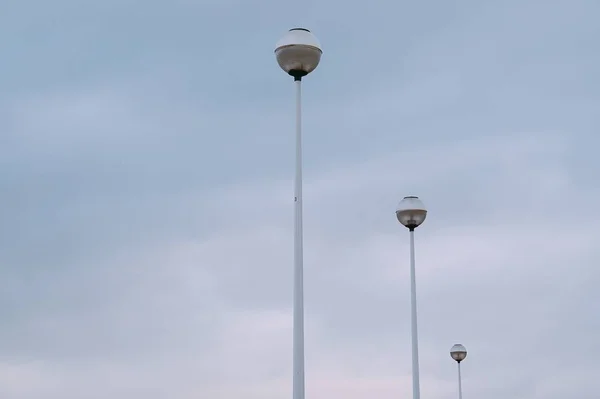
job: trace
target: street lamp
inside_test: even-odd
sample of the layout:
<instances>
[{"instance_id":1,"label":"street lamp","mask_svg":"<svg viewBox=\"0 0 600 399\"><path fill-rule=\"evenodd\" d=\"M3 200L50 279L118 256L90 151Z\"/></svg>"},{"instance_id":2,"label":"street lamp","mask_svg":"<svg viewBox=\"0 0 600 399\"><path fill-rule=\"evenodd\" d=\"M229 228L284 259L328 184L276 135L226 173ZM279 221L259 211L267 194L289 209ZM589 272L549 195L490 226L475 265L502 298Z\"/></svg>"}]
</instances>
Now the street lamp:
<instances>
[{"instance_id":1,"label":"street lamp","mask_svg":"<svg viewBox=\"0 0 600 399\"><path fill-rule=\"evenodd\" d=\"M310 73L318 66L322 53L318 40L308 29L300 28L295 28L288 31L276 46L275 53L278 64L284 71L294 78L296 89L296 124L295 147L296 147L294 197L294 267L293 322L293 399L305 399L304 371L304 319L303 278L303 227L302 204L302 151L301 128L301 79Z\"/></svg>"},{"instance_id":2,"label":"street lamp","mask_svg":"<svg viewBox=\"0 0 600 399\"><path fill-rule=\"evenodd\" d=\"M450 353L451 357L458 363L458 379L459 395L459 399L462 399L462 390L461 373L461 369L460 365L462 361L466 358L467 354L467 350L462 344L456 344L451 348Z\"/></svg>"},{"instance_id":3,"label":"street lamp","mask_svg":"<svg viewBox=\"0 0 600 399\"><path fill-rule=\"evenodd\" d=\"M411 288L411 327L412 349L412 372L413 394L413 399L420 399L419 365L418 344L417 314L416 293L415 261L414 230L423 223L427 215L427 211L422 201L417 196L406 196L399 204L396 211L397 218L400 223L409 229L410 235L410 266Z\"/></svg>"}]
</instances>

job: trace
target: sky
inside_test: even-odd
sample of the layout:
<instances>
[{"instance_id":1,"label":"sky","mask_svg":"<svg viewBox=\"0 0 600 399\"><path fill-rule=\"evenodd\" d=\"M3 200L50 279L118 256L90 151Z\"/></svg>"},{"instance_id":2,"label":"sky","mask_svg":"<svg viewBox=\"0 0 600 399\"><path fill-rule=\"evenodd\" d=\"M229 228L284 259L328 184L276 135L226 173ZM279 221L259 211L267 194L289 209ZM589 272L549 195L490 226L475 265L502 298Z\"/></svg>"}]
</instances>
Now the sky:
<instances>
[{"instance_id":1,"label":"sky","mask_svg":"<svg viewBox=\"0 0 600 399\"><path fill-rule=\"evenodd\" d=\"M292 79L280 70L273 55L274 45L288 29L299 26L313 30L325 51L318 69L303 80L306 357L306 399L410 398L411 384L408 232L395 219L394 210L401 197L417 194L429 208L427 220L416 232L421 388L423 399L457 398L456 363L448 356L451 345L462 342L469 352L462 368L464 399L597 399L600 344L600 212L599 158L600 56L598 49L600 3L594 0L324 1L296 3L267 0L74 1L4 0L0 6L0 393L2 399L272 399L291 398L293 223L294 89Z\"/></svg>"}]
</instances>

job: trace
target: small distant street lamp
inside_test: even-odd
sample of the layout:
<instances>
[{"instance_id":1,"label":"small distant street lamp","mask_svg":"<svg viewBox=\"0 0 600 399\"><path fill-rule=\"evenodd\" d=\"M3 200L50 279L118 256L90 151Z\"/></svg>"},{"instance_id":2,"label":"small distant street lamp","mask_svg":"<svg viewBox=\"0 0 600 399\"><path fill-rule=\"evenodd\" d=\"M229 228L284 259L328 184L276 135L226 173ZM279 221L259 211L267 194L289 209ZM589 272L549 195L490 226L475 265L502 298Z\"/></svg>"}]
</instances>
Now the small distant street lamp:
<instances>
[{"instance_id":1,"label":"small distant street lamp","mask_svg":"<svg viewBox=\"0 0 600 399\"><path fill-rule=\"evenodd\" d=\"M417 315L416 290L415 259L414 230L424 222L427 215L427 211L422 201L417 196L406 196L399 204L396 211L397 218L400 223L409 229L410 239L410 266L411 288L411 326L412 348L412 373L413 399L420 399L419 365L418 342Z\"/></svg>"},{"instance_id":2,"label":"small distant street lamp","mask_svg":"<svg viewBox=\"0 0 600 399\"><path fill-rule=\"evenodd\" d=\"M300 28L295 28L288 31L276 46L275 53L278 64L285 72L294 78L296 89L296 95L295 178L294 209L295 213L294 226L294 280L293 323L293 399L305 399L304 366L304 309L303 286L303 226L302 203L302 151L301 128L301 80L318 66L322 53L320 45L317 39L308 29Z\"/></svg>"},{"instance_id":3,"label":"small distant street lamp","mask_svg":"<svg viewBox=\"0 0 600 399\"><path fill-rule=\"evenodd\" d=\"M462 399L462 390L461 373L461 369L460 365L462 361L466 358L467 354L467 350L462 344L456 344L451 348L450 353L451 357L458 363L458 379L459 399Z\"/></svg>"}]
</instances>

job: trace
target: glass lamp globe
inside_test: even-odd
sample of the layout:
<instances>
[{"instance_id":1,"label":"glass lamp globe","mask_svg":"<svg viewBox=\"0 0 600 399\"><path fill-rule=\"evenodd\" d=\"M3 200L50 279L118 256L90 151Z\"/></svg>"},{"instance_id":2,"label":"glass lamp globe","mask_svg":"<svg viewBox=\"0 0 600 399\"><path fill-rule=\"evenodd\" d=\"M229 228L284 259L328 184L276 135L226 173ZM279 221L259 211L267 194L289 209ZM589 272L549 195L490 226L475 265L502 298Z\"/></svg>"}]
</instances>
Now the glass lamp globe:
<instances>
[{"instance_id":1,"label":"glass lamp globe","mask_svg":"<svg viewBox=\"0 0 600 399\"><path fill-rule=\"evenodd\" d=\"M396 211L396 215L399 222L406 227L412 230L421 225L426 220L427 211L422 201L417 196L406 196L399 204Z\"/></svg>"},{"instance_id":2,"label":"glass lamp globe","mask_svg":"<svg viewBox=\"0 0 600 399\"><path fill-rule=\"evenodd\" d=\"M459 344L456 344L451 348L450 353L451 357L456 361L460 363L462 361L466 358L467 354L467 350L466 349L463 345Z\"/></svg>"},{"instance_id":3,"label":"glass lamp globe","mask_svg":"<svg viewBox=\"0 0 600 399\"><path fill-rule=\"evenodd\" d=\"M275 51L276 58L279 65L285 72L298 79L312 72L318 65L321 59L322 51L319 41L308 29L302 28L293 28L288 31L281 40L277 43Z\"/></svg>"}]
</instances>

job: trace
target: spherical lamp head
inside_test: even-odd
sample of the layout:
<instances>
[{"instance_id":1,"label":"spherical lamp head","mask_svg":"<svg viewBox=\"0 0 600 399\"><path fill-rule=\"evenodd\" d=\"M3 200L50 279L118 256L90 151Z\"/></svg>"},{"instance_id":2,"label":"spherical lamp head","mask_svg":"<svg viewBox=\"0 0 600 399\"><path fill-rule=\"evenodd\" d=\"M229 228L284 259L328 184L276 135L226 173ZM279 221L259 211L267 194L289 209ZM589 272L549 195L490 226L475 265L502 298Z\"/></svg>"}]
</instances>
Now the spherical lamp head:
<instances>
[{"instance_id":1,"label":"spherical lamp head","mask_svg":"<svg viewBox=\"0 0 600 399\"><path fill-rule=\"evenodd\" d=\"M450 350L450 354L453 359L459 363L465 359L467 355L467 351L465 347L463 345L459 344L455 344Z\"/></svg>"},{"instance_id":2,"label":"spherical lamp head","mask_svg":"<svg viewBox=\"0 0 600 399\"><path fill-rule=\"evenodd\" d=\"M313 71L319 64L322 53L321 47L318 40L308 29L300 28L293 28L288 31L281 40L277 43L275 51L276 58L279 65L284 71L298 80Z\"/></svg>"},{"instance_id":3,"label":"spherical lamp head","mask_svg":"<svg viewBox=\"0 0 600 399\"><path fill-rule=\"evenodd\" d=\"M424 222L427 214L427 211L422 201L417 196L407 196L400 202L397 208L396 213L397 218L400 223L411 230L413 230Z\"/></svg>"}]
</instances>

